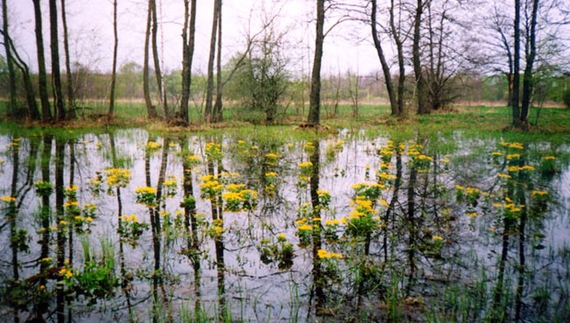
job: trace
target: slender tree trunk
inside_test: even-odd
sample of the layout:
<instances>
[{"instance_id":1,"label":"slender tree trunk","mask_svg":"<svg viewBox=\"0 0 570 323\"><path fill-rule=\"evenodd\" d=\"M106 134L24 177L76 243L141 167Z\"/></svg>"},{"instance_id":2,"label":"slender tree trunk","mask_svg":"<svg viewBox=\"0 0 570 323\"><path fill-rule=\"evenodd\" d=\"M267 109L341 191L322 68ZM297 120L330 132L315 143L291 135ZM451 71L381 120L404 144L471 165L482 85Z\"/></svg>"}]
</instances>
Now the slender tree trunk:
<instances>
[{"instance_id":1,"label":"slender tree trunk","mask_svg":"<svg viewBox=\"0 0 570 323\"><path fill-rule=\"evenodd\" d=\"M539 0L532 0L532 8L530 26L527 42L526 59L526 63L523 81L523 89L521 106L520 117L520 124L526 124L528 120L528 116L531 102L531 98L534 86L534 75L533 71L536 54L536 30Z\"/></svg>"},{"instance_id":2,"label":"slender tree trunk","mask_svg":"<svg viewBox=\"0 0 570 323\"><path fill-rule=\"evenodd\" d=\"M215 103L213 109L213 122L220 122L223 120L222 111L223 104L222 103L222 68L221 61L222 39L222 0L218 0L218 19L217 17L218 25L217 47L216 70L216 98Z\"/></svg>"},{"instance_id":3,"label":"slender tree trunk","mask_svg":"<svg viewBox=\"0 0 570 323\"><path fill-rule=\"evenodd\" d=\"M143 65L143 93L147 110L148 118L153 119L157 118L157 113L156 109L152 104L150 93L149 82L149 45L150 43L152 8L151 4L153 0L149 0L148 4L147 17L147 22L145 36L144 54Z\"/></svg>"},{"instance_id":4,"label":"slender tree trunk","mask_svg":"<svg viewBox=\"0 0 570 323\"><path fill-rule=\"evenodd\" d=\"M69 119L75 119L76 117L75 105L74 90L72 79L69 46L69 41L65 0L61 0L62 21L63 33L64 41L63 41L65 57L66 71L67 99L68 97L67 110L67 114Z\"/></svg>"},{"instance_id":5,"label":"slender tree trunk","mask_svg":"<svg viewBox=\"0 0 570 323\"><path fill-rule=\"evenodd\" d=\"M18 53L15 49L14 44L9 36L5 39L9 44L9 48L11 52L12 56L12 61L21 72L26 93L26 99L28 107L28 113L29 117L33 120L40 120L40 115L35 97L34 87L32 83L30 75L28 66L21 58ZM0 31L0 33L4 36L4 31Z\"/></svg>"},{"instance_id":6,"label":"slender tree trunk","mask_svg":"<svg viewBox=\"0 0 570 323\"><path fill-rule=\"evenodd\" d=\"M156 7L156 0L150 0L151 15L152 29L151 28L152 34L151 43L153 56L154 68L157 84L159 95L159 100L161 104L165 118L168 119L169 117L168 108L166 98L164 94L165 89L163 88L162 73L160 62L160 56L158 50L158 15Z\"/></svg>"},{"instance_id":7,"label":"slender tree trunk","mask_svg":"<svg viewBox=\"0 0 570 323\"><path fill-rule=\"evenodd\" d=\"M417 97L418 109L417 110L419 114L424 114L429 113L425 100L425 82L424 78L422 74L421 57L420 47L421 29L421 25L423 13L424 6L425 4L423 0L417 0L417 4L416 11L414 19L414 28L413 35L412 58L414 73L416 80L416 93Z\"/></svg>"},{"instance_id":8,"label":"slender tree trunk","mask_svg":"<svg viewBox=\"0 0 570 323\"><path fill-rule=\"evenodd\" d=\"M386 59L382 45L378 34L377 25L377 0L371 0L371 19L372 35L374 43L382 68L383 73L390 102L391 110L391 114L394 116L398 116L401 114L398 108L396 94L394 90L393 83L391 78L390 67Z\"/></svg>"},{"instance_id":9,"label":"slender tree trunk","mask_svg":"<svg viewBox=\"0 0 570 323\"><path fill-rule=\"evenodd\" d=\"M181 104L180 111L180 119L185 123L189 123L189 100L191 92L191 79L192 75L191 72L195 43L196 19L196 0L188 1L190 0L185 0L184 4L185 6L185 18L182 36L183 40L182 84Z\"/></svg>"},{"instance_id":10,"label":"slender tree trunk","mask_svg":"<svg viewBox=\"0 0 570 323\"><path fill-rule=\"evenodd\" d=\"M49 0L50 29L51 61L52 71L51 69L53 84L53 91L56 115L56 120L61 121L66 119L66 113L64 104L62 88L60 71L59 48L58 35L57 0Z\"/></svg>"},{"instance_id":11,"label":"slender tree trunk","mask_svg":"<svg viewBox=\"0 0 570 323\"><path fill-rule=\"evenodd\" d=\"M8 70L9 82L9 114L13 117L20 117L17 106L16 93L16 80L14 68L14 60L12 57L12 51L10 47L9 26L8 20L7 5L7 0L2 0L3 27L3 38L6 55L6 61Z\"/></svg>"},{"instance_id":12,"label":"slender tree trunk","mask_svg":"<svg viewBox=\"0 0 570 323\"><path fill-rule=\"evenodd\" d=\"M35 19L35 31L38 65L38 78L40 99L41 103L42 117L42 122L51 122L53 119L50 106L47 88L47 79L45 65L45 61L44 46L42 30L42 17L40 0L33 0Z\"/></svg>"},{"instance_id":13,"label":"slender tree trunk","mask_svg":"<svg viewBox=\"0 0 570 323\"><path fill-rule=\"evenodd\" d=\"M520 6L520 0L515 0L515 5L514 32L514 42L513 81L513 103L512 107L513 117L513 125L517 127L520 125Z\"/></svg>"},{"instance_id":14,"label":"slender tree trunk","mask_svg":"<svg viewBox=\"0 0 570 323\"><path fill-rule=\"evenodd\" d=\"M324 38L325 0L317 0L317 12L316 29L315 48L312 73L311 77L310 106L307 124L310 126L318 126L320 122L321 86L321 70Z\"/></svg>"},{"instance_id":15,"label":"slender tree trunk","mask_svg":"<svg viewBox=\"0 0 570 323\"><path fill-rule=\"evenodd\" d=\"M398 72L397 99L397 108L399 115L404 115L404 89L406 73L405 72L405 64L403 50L403 42L400 35L400 29L396 27L394 10L395 6L394 0L391 0L390 11L390 27L394 41L396 45L397 52L398 66ZM398 27L400 24L399 20Z\"/></svg>"},{"instance_id":16,"label":"slender tree trunk","mask_svg":"<svg viewBox=\"0 0 570 323\"><path fill-rule=\"evenodd\" d=\"M113 121L114 115L115 99L116 77L117 62L118 50L118 41L117 18L117 0L113 0L113 25L114 41L113 58L111 80L111 85L109 103L108 119Z\"/></svg>"},{"instance_id":17,"label":"slender tree trunk","mask_svg":"<svg viewBox=\"0 0 570 323\"><path fill-rule=\"evenodd\" d=\"M204 121L209 124L213 119L213 103L214 81L214 63L216 52L216 42L218 22L217 20L219 16L218 13L219 8L220 0L215 0L214 7L212 29L211 37L210 42L210 49L208 61L208 69L206 98L204 116Z\"/></svg>"}]
</instances>

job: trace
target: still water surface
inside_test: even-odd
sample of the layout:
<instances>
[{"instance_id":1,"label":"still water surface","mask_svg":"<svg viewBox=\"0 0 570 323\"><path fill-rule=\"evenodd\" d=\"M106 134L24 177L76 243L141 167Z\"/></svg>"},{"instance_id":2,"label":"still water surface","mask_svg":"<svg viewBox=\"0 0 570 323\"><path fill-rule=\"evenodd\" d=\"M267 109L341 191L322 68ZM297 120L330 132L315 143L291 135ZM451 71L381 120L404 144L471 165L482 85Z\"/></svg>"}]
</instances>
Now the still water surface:
<instances>
[{"instance_id":1,"label":"still water surface","mask_svg":"<svg viewBox=\"0 0 570 323\"><path fill-rule=\"evenodd\" d=\"M508 142L500 138L469 138L459 132L448 138L393 140L388 136L369 138L361 133L341 132L337 135L309 140L284 136L196 135L152 137L144 130L132 129L100 134L68 135L63 138L38 133L27 137L0 135L2 151L0 170L0 273L1 285L0 321L26 322L111 321L131 322L230 321L263 322L427 321L432 322L565 322L570 320L570 193L569 146L544 141L527 143Z\"/></svg>"}]
</instances>

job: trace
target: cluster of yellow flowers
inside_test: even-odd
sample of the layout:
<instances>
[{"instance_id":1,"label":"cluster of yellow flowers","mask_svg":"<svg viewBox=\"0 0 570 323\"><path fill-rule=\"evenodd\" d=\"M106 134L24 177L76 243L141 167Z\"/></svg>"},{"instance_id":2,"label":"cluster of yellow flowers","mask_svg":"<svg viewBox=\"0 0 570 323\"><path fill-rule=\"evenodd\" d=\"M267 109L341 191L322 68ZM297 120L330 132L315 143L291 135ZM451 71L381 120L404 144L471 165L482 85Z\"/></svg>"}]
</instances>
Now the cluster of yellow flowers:
<instances>
[{"instance_id":1,"label":"cluster of yellow flowers","mask_svg":"<svg viewBox=\"0 0 570 323\"><path fill-rule=\"evenodd\" d=\"M129 215L122 215L121 218L122 221L126 222L139 223L138 218L136 214L133 214Z\"/></svg>"},{"instance_id":2,"label":"cluster of yellow flowers","mask_svg":"<svg viewBox=\"0 0 570 323\"><path fill-rule=\"evenodd\" d=\"M146 186L144 187L140 187L135 189L135 193L138 194L156 194L157 192L157 190L155 188Z\"/></svg>"},{"instance_id":3,"label":"cluster of yellow flowers","mask_svg":"<svg viewBox=\"0 0 570 323\"><path fill-rule=\"evenodd\" d=\"M149 150L153 150L158 149L162 147L162 144L158 142L152 141L148 141L146 146Z\"/></svg>"},{"instance_id":4,"label":"cluster of yellow flowers","mask_svg":"<svg viewBox=\"0 0 570 323\"><path fill-rule=\"evenodd\" d=\"M131 178L131 171L127 169L111 168L104 170L104 172L107 176L106 181L108 186L111 187L126 187L129 182Z\"/></svg>"},{"instance_id":5,"label":"cluster of yellow flowers","mask_svg":"<svg viewBox=\"0 0 570 323\"><path fill-rule=\"evenodd\" d=\"M11 196L2 196L0 199L5 202L10 203L14 203L16 202L16 198L15 198Z\"/></svg>"},{"instance_id":6,"label":"cluster of yellow flowers","mask_svg":"<svg viewBox=\"0 0 570 323\"><path fill-rule=\"evenodd\" d=\"M319 249L317 252L319 259L342 259L343 257L343 255L339 253L330 253L327 251L323 249Z\"/></svg>"},{"instance_id":7,"label":"cluster of yellow flowers","mask_svg":"<svg viewBox=\"0 0 570 323\"><path fill-rule=\"evenodd\" d=\"M59 275L60 275L68 279L72 277L73 275L72 271L68 268L63 268L59 271Z\"/></svg>"}]
</instances>

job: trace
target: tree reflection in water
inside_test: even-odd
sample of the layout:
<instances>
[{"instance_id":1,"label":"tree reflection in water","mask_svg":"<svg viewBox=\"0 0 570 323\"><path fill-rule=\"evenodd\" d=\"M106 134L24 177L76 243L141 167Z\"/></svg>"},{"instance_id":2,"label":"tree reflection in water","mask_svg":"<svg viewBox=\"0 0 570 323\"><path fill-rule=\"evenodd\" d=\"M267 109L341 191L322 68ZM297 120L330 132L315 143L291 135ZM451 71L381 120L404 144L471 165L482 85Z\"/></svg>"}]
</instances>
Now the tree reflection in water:
<instances>
[{"instance_id":1,"label":"tree reflection in water","mask_svg":"<svg viewBox=\"0 0 570 323\"><path fill-rule=\"evenodd\" d=\"M426 137L414 140L360 139L344 133L336 137L287 142L285 138L240 138L229 135L208 137L185 135L169 138L149 137L145 131L131 130L100 135L82 134L0 137L7 144L0 179L4 184L2 202L2 297L0 320L27 321L119 320L124 321L295 321L443 321L447 320L503 322L568 321L568 229L564 204L569 192L558 188L567 184L567 150L559 145L554 152L547 143L524 144L488 139L471 140L458 137L451 141Z\"/></svg>"}]
</instances>

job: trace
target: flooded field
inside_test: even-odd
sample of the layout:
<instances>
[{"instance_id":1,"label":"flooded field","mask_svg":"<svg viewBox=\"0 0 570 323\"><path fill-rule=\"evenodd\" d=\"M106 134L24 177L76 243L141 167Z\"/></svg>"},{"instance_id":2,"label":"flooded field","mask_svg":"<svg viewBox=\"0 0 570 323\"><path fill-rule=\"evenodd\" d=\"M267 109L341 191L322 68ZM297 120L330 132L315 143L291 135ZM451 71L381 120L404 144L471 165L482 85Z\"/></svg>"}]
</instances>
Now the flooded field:
<instances>
[{"instance_id":1,"label":"flooded field","mask_svg":"<svg viewBox=\"0 0 570 323\"><path fill-rule=\"evenodd\" d=\"M95 134L50 135L42 133L0 136L0 290L0 322L200 322L570 322L570 145L545 141L521 142L491 136L469 137L459 132L440 138L375 136L347 131L327 136L263 135L190 135L153 136L143 130L132 129Z\"/></svg>"}]
</instances>

